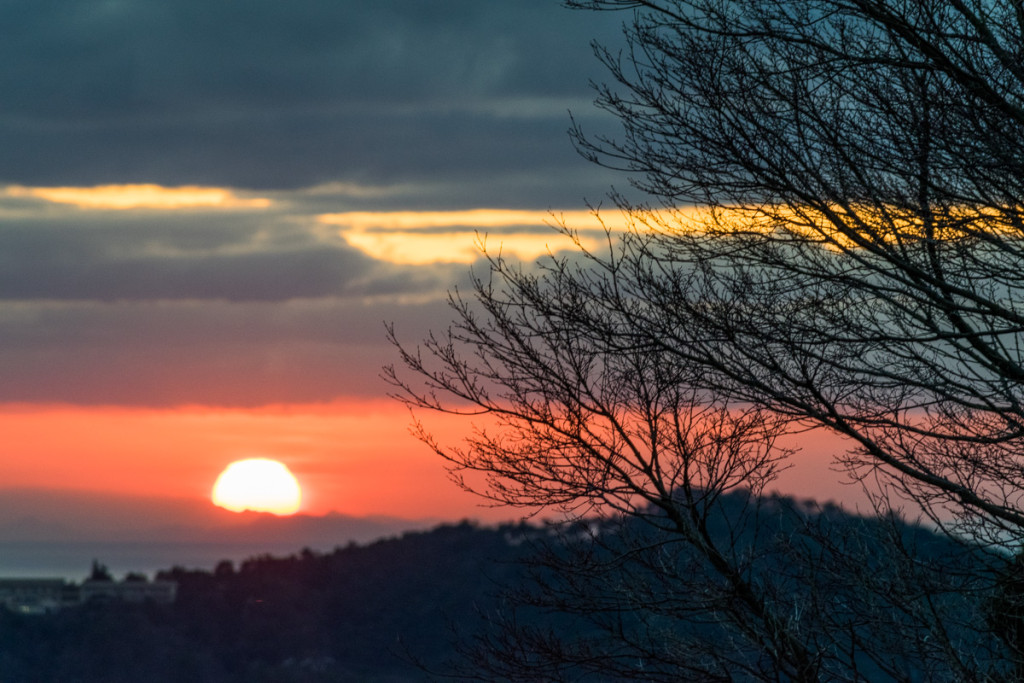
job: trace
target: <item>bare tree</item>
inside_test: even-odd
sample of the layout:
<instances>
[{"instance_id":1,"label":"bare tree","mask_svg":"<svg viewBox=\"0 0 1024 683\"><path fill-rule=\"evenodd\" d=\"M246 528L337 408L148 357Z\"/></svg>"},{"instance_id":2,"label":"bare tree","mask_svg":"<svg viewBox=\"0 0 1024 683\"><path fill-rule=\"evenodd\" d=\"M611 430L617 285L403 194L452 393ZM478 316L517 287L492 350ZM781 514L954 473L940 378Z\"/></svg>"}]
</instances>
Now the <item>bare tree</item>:
<instances>
[{"instance_id":1,"label":"bare tree","mask_svg":"<svg viewBox=\"0 0 1024 683\"><path fill-rule=\"evenodd\" d=\"M426 385L391 375L415 407L485 413L492 421L458 448L432 444L455 468L487 475L464 483L505 505L558 506L581 515L614 513L645 522L649 531L607 556L639 561L648 588L668 577L691 598L670 613L681 625L702 614L716 625L711 631L604 628L622 648L581 649L575 665L647 676L636 664L613 668L612 650L661 664L667 678L687 665L707 678L912 680L916 676L972 681L1013 677L1016 643L1005 615L1021 614L1013 558L1024 540L1024 70L1024 7L1014 0L568 0L568 6L596 10L631 9L623 49L596 48L613 81L598 88L598 103L621 120L621 137L592 138L575 128L577 147L595 162L623 169L649 199L645 205L614 196L634 227L609 237L608 251L550 260L531 271L495 257L469 301L453 295L456 322L448 334L402 354L405 363ZM847 438L840 462L873 493L882 517L907 501L963 546L963 555L938 559L907 542L907 530L894 521L886 533L868 523L854 536L827 526L827 516L775 510L778 523L765 532L762 493L789 455L775 445L779 434L822 427ZM656 613L653 594L639 590L610 612ZM753 492L743 506L721 504L740 488ZM1004 603L994 618L985 613L993 599ZM546 643L566 662L572 654Z\"/></svg>"}]
</instances>

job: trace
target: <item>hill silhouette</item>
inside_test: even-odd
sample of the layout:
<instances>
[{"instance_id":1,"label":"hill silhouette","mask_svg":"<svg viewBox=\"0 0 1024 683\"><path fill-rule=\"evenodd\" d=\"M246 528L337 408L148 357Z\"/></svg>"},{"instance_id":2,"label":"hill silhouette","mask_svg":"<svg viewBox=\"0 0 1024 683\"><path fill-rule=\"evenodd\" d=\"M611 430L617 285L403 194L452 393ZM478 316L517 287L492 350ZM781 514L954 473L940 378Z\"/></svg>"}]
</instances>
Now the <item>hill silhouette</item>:
<instances>
[{"instance_id":1,"label":"hill silhouette","mask_svg":"<svg viewBox=\"0 0 1024 683\"><path fill-rule=\"evenodd\" d=\"M0 680L81 682L192 681L199 683L319 681L411 681L428 679L427 671L448 671L453 661L472 671L474 646L498 642L512 634L566 634L595 648L603 644L599 620L564 597L571 594L611 605L610 595L624 585L650 591L650 600L666 600L674 586L658 584L658 576L634 568L567 578L558 568L583 551L591 558L614 557L627 540L651 532L614 520L543 527L524 523L486 527L464 522L362 544L352 543L329 552L302 551L286 556L259 555L236 565L227 561L205 570L168 568L159 577L178 581L178 598L173 605L93 603L38 617L0 612ZM881 534L881 524L829 507L822 509L779 498L764 506L760 527L771 527L771 536L793 534L788 525L794 514L818 523ZM973 561L970 552L921 528L903 524L902 533L930 557L958 557ZM642 626L644 621L619 614L619 624ZM746 501L738 494L730 505ZM804 590L796 579L793 592Z\"/></svg>"}]
</instances>

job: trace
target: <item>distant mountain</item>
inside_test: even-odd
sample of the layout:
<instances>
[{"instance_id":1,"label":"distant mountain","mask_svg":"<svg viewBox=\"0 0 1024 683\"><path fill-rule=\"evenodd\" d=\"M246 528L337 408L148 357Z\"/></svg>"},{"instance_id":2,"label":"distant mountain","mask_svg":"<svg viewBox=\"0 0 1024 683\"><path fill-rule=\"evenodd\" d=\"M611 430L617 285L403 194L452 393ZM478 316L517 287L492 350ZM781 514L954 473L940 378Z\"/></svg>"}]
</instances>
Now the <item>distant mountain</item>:
<instances>
[{"instance_id":1,"label":"distant mountain","mask_svg":"<svg viewBox=\"0 0 1024 683\"><path fill-rule=\"evenodd\" d=\"M352 543L364 543L418 529L424 529L438 524L437 520L410 520L383 516L356 517L333 513L322 516L296 515L281 517L264 513L246 512L242 513L226 513L235 517L222 525L209 527L194 527L176 525L151 529L154 536L173 542L191 543L256 544L260 543L277 546L289 543L296 551L304 547L317 548L331 548Z\"/></svg>"},{"instance_id":2,"label":"distant mountain","mask_svg":"<svg viewBox=\"0 0 1024 683\"><path fill-rule=\"evenodd\" d=\"M41 489L0 489L0 577L60 577L79 580L95 559L106 564L119 576L135 571L150 574L173 565L191 568L209 568L225 558L237 562L258 554L286 555L307 548L323 552L354 543L365 543L438 524L436 520L413 520L385 517L354 517L333 513L322 516L298 515L287 517L248 512L239 514L214 507L207 500L160 499Z\"/></svg>"},{"instance_id":3,"label":"distant mountain","mask_svg":"<svg viewBox=\"0 0 1024 683\"><path fill-rule=\"evenodd\" d=\"M328 548L353 542L361 543L437 524L437 520L412 520L388 517L355 517L333 513L323 516L297 515L286 517L254 512L236 513L220 509L201 499L147 498L75 491L39 489L0 489L0 542L131 542L252 544L265 542L269 547L289 542L296 551L304 546Z\"/></svg>"}]
</instances>

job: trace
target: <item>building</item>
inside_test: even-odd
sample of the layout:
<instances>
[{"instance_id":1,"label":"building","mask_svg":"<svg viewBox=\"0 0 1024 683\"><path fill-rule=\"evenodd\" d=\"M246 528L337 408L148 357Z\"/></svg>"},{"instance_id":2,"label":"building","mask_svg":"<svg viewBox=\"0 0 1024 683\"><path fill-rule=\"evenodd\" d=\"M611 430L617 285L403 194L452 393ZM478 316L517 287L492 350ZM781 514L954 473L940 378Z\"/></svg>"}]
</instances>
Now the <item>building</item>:
<instances>
[{"instance_id":1,"label":"building","mask_svg":"<svg viewBox=\"0 0 1024 683\"><path fill-rule=\"evenodd\" d=\"M176 597L177 583L173 581L157 580L153 581L143 580L126 580L118 582L107 580L86 579L78 589L79 595L79 601L83 603L94 600L119 601L137 603L150 601L160 604L168 604L173 603Z\"/></svg>"},{"instance_id":2,"label":"building","mask_svg":"<svg viewBox=\"0 0 1024 683\"><path fill-rule=\"evenodd\" d=\"M132 577L122 581L90 578L78 584L55 578L16 578L0 579L0 605L10 611L25 614L43 614L55 612L64 608L96 600L132 603L152 602L160 604L172 604L176 598L177 582L164 580L150 581L144 578Z\"/></svg>"},{"instance_id":3,"label":"building","mask_svg":"<svg viewBox=\"0 0 1024 683\"><path fill-rule=\"evenodd\" d=\"M41 614L55 612L70 604L77 604L80 600L77 589L73 584L67 583L64 579L50 578L31 579L27 578L13 578L11 579L0 579L0 604L10 611L26 614Z\"/></svg>"}]
</instances>

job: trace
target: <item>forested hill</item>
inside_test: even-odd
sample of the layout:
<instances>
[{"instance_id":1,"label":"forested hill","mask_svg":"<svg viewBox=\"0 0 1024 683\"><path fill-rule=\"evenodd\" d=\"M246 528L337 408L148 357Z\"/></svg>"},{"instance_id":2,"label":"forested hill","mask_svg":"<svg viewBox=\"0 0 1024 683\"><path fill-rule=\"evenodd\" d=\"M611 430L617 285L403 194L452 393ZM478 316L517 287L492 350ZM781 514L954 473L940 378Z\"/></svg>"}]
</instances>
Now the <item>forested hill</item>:
<instances>
[{"instance_id":1,"label":"forested hill","mask_svg":"<svg viewBox=\"0 0 1024 683\"><path fill-rule=\"evenodd\" d=\"M289 557L258 556L236 567L225 561L209 571L171 569L159 575L179 582L175 605L94 603L48 615L20 615L0 611L0 681L131 682L387 681L420 680L428 676L411 662L417 659L436 667L451 655L452 627L468 628L497 607L496 586L517 583L526 546L518 542L528 527L483 528L464 522L360 546L352 545L324 554L305 551Z\"/></svg>"},{"instance_id":2,"label":"forested hill","mask_svg":"<svg viewBox=\"0 0 1024 683\"><path fill-rule=\"evenodd\" d=\"M457 632L465 639L489 631L485 619L514 613L500 596L510 591L529 592L528 573L538 574L551 590L551 565L522 562L537 554L539 544L558 547L568 539L585 539L595 527L574 526L559 535L527 524L485 528L464 522L363 545L350 545L325 554L304 551L289 557L259 556L236 566L226 561L208 571L170 569L159 576L179 582L177 601L173 605L93 603L38 617L0 612L0 681L162 682L411 681L430 677L415 661L434 671L457 656L452 642ZM587 635L587 619L568 621L543 612L515 611L520 625L576 629L571 635ZM835 509L812 514L838 523L863 524ZM611 537L626 528L611 526L599 534L612 547L619 541ZM943 543L921 530L913 533L942 551Z\"/></svg>"}]
</instances>

